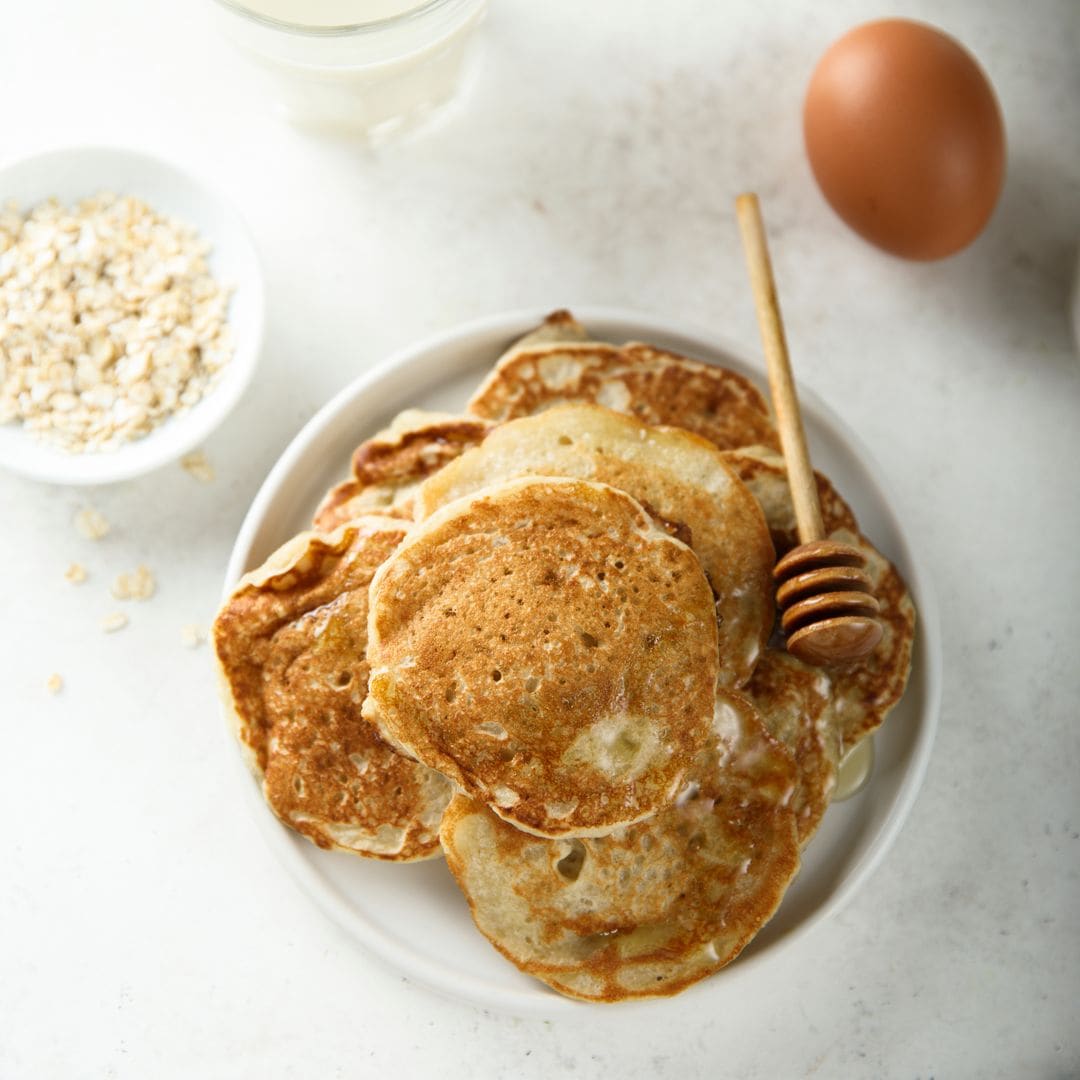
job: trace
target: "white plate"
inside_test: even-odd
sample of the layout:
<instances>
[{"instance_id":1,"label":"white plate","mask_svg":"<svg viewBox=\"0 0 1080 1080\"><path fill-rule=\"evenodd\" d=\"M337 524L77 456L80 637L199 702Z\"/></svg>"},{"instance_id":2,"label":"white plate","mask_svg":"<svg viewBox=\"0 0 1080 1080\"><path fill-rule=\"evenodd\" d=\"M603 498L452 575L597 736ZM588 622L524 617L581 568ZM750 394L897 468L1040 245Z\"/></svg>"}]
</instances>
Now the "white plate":
<instances>
[{"instance_id":1,"label":"white plate","mask_svg":"<svg viewBox=\"0 0 1080 1080\"><path fill-rule=\"evenodd\" d=\"M192 225L212 247L207 264L218 281L236 286L227 311L236 351L216 387L187 412L171 417L145 436L111 451L73 454L32 437L17 424L0 425L0 466L36 479L68 484L97 484L129 479L169 462L201 443L235 406L252 378L261 347L264 317L262 273L255 247L239 214L223 198L200 181L162 160L126 149L88 146L54 150L15 162L0 169L0 202L15 200L23 212L53 195L66 206L104 190L140 198L156 210Z\"/></svg>"},{"instance_id":2,"label":"white plate","mask_svg":"<svg viewBox=\"0 0 1080 1080\"><path fill-rule=\"evenodd\" d=\"M920 616L912 674L906 695L876 737L875 775L858 796L830 808L777 915L734 964L686 993L720 994L737 986L750 966L779 964L783 948L846 902L884 857L911 808L924 775L937 722L940 694L940 644L937 612L929 584L871 461L855 435L814 395L803 390L802 403L812 457L850 501L866 534L894 561L909 584ZM514 969L474 928L464 901L442 861L396 866L321 850L279 824L264 803L257 783L243 770L243 781L262 832L289 872L324 911L365 947L409 976L445 994L516 1015L552 1016L591 1008L563 998ZM241 528L227 571L226 590L292 535L304 528L323 492L346 475L353 446L407 406L459 411L494 359L513 340L540 322L542 312L504 314L475 322L407 348L339 393L298 434L263 484ZM688 330L664 320L610 309L573 309L596 337L617 342L637 338L733 368L763 383L760 369L707 333Z\"/></svg>"}]
</instances>

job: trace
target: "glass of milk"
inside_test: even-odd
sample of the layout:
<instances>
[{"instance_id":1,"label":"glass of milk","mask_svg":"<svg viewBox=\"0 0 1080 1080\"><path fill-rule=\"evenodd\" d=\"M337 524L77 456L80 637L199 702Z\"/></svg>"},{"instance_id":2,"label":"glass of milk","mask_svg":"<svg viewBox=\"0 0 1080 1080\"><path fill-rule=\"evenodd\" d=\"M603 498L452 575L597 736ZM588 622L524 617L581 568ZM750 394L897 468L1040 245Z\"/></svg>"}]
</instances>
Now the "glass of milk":
<instances>
[{"instance_id":1,"label":"glass of milk","mask_svg":"<svg viewBox=\"0 0 1080 1080\"><path fill-rule=\"evenodd\" d=\"M256 65L289 119L302 126L374 138L413 124L453 96L460 83L469 35L483 14L487 0L216 0L214 7L224 32Z\"/></svg>"}]
</instances>

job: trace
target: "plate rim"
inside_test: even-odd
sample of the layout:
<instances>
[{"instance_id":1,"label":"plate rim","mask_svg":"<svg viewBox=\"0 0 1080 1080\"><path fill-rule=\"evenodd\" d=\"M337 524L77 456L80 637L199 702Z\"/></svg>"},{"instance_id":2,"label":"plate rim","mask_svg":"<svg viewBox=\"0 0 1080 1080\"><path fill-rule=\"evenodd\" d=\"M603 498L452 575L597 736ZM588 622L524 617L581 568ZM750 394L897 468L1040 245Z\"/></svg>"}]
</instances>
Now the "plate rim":
<instances>
[{"instance_id":1,"label":"plate rim","mask_svg":"<svg viewBox=\"0 0 1080 1080\"><path fill-rule=\"evenodd\" d=\"M798 943L847 905L888 855L913 808L924 782L939 722L942 693L942 655L939 612L935 592L925 566L916 558L894 496L876 460L854 430L811 388L798 384L801 402L825 421L857 457L877 490L901 550L891 553L904 563L905 577L919 616L915 645L922 683L921 720L901 785L870 849L849 869L838 889L765 951L738 959L739 972L755 971ZM328 879L318 874L287 831L267 809L258 783L244 765L231 734L227 709L219 707L235 765L245 775L249 809L264 840L304 893L354 942L384 964L442 996L511 1015L547 1018L597 1008L595 1004L562 997L539 984L527 991L500 990L496 999L487 984L460 974L450 976L368 922ZM400 347L343 386L299 430L275 462L254 497L237 534L223 581L223 601L246 570L256 536L281 483L341 410L404 367L421 362L426 355L482 335L502 334L510 341L537 326L552 309L520 308L474 318ZM726 355L764 381L764 366L724 334L681 320L616 306L566 305L585 326L616 325L632 328L625 340L648 339L647 335ZM619 1011L661 1006L686 996L644 999L619 1004ZM711 992L734 985L730 975L726 979L704 980L687 991Z\"/></svg>"}]
</instances>

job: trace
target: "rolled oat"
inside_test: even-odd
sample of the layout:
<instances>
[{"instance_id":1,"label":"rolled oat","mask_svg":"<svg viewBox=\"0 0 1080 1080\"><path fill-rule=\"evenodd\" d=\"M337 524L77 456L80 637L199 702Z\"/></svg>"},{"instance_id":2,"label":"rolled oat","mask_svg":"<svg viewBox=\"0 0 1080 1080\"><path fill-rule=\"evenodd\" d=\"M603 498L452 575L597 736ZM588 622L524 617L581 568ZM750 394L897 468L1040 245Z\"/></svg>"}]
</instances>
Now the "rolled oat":
<instances>
[{"instance_id":1,"label":"rolled oat","mask_svg":"<svg viewBox=\"0 0 1080 1080\"><path fill-rule=\"evenodd\" d=\"M225 317L231 291L212 278L205 260L210 247L190 226L159 214L139 199L103 192L68 209L52 198L23 215L13 204L0 210L0 423L17 422L36 435L71 452L109 449L146 434L174 413L186 411L216 384L234 351Z\"/></svg>"},{"instance_id":2,"label":"rolled oat","mask_svg":"<svg viewBox=\"0 0 1080 1080\"><path fill-rule=\"evenodd\" d=\"M209 484L215 480L215 470L203 451L196 451L185 455L181 459L181 465L185 471L200 483Z\"/></svg>"},{"instance_id":3,"label":"rolled oat","mask_svg":"<svg viewBox=\"0 0 1080 1080\"><path fill-rule=\"evenodd\" d=\"M64 575L66 581L72 584L81 584L85 582L87 578L87 572L85 568L81 563L73 562L68 567Z\"/></svg>"},{"instance_id":4,"label":"rolled oat","mask_svg":"<svg viewBox=\"0 0 1080 1080\"><path fill-rule=\"evenodd\" d=\"M110 532L110 524L101 512L92 507L85 507L78 512L75 517L75 526L80 535L89 540L99 540Z\"/></svg>"},{"instance_id":5,"label":"rolled oat","mask_svg":"<svg viewBox=\"0 0 1080 1080\"><path fill-rule=\"evenodd\" d=\"M124 600L146 600L153 596L156 590L156 580L149 568L144 565L139 565L135 571L118 574L111 587L111 594L115 599Z\"/></svg>"}]
</instances>

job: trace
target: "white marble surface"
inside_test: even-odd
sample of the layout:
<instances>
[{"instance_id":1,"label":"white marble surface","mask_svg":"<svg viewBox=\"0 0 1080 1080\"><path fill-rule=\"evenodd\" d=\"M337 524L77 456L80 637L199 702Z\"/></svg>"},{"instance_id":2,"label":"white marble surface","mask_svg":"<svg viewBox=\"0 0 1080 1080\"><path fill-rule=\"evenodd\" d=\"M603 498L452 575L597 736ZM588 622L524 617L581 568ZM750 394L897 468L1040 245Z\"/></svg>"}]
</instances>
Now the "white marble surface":
<instances>
[{"instance_id":1,"label":"white marble surface","mask_svg":"<svg viewBox=\"0 0 1080 1080\"><path fill-rule=\"evenodd\" d=\"M896 2L892 11L935 19L980 55L1000 94L1010 138L1009 176L999 209L984 237L959 257L930 266L893 261L861 243L833 218L814 187L800 146L800 96L817 54L844 29L879 12L858 4L494 0L467 98L430 131L375 152L298 134L270 117L196 3L43 1L6 8L0 51L5 94L3 156L71 142L116 142L159 152L213 180L244 207L266 263L271 314L261 380L232 420L206 447L219 478L204 488L176 467L91 494L0 477L0 671L0 974L0 1077L291 1076L727 1076L1065 1077L1080 1074L1080 758L1078 632L1080 506L1073 471L1080 454L1080 363L1070 341L1065 304L1080 235L1080 11L1074 2ZM924 790L891 856L846 910L790 949L782 977L751 975L721 1015L701 995L657 1017L591 1011L587 1020L523 1021L441 999L369 959L323 918L273 861L243 805L218 717L208 652L181 646L180 626L211 617L232 538L259 482L299 425L353 374L416 337L476 315L516 306L606 303L654 311L715 328L757 347L730 199L748 186L763 193L798 371L860 434L884 468L938 588L943 618L946 682L940 736ZM118 635L98 631L112 575L142 561L157 570L161 590ZM115 524L96 546L77 536L71 517L88 499ZM85 561L92 578L75 590L61 576L70 560ZM43 687L53 670L66 680L55 699Z\"/></svg>"}]
</instances>

